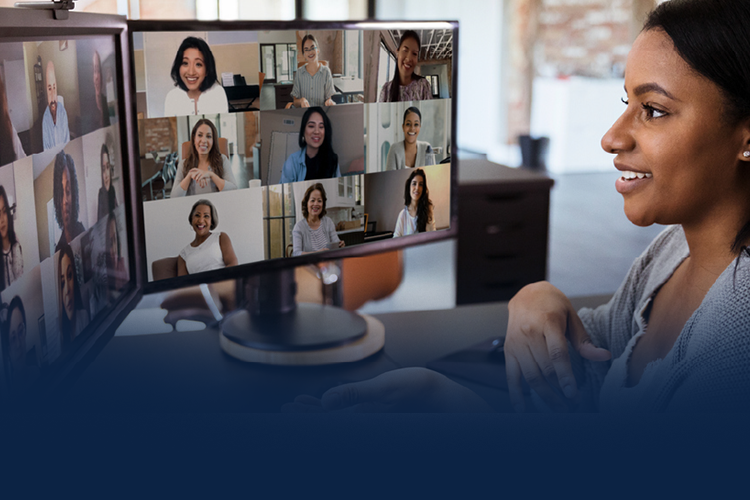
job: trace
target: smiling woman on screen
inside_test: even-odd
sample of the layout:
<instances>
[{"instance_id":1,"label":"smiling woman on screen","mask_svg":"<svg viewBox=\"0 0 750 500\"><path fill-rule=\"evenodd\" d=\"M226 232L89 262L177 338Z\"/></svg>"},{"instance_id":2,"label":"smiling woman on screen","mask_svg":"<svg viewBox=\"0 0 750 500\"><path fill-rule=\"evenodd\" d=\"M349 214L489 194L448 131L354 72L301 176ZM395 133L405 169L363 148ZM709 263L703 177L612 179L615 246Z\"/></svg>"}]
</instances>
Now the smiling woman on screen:
<instances>
[{"instance_id":1,"label":"smiling woman on screen","mask_svg":"<svg viewBox=\"0 0 750 500\"><path fill-rule=\"evenodd\" d=\"M218 79L214 57L207 43L202 39L195 37L186 37L178 50L171 69L171 76L176 87L166 95L164 116L170 117L175 116L213 114L228 113L228 100L225 92Z\"/></svg>"},{"instance_id":2,"label":"smiling woman on screen","mask_svg":"<svg viewBox=\"0 0 750 500\"><path fill-rule=\"evenodd\" d=\"M323 109L319 107L312 107L307 109L302 118L298 141L300 150L291 154L283 165L280 182L285 183L309 180L322 179L341 176L338 160L338 156L334 151L332 146L333 134L330 120Z\"/></svg>"},{"instance_id":3,"label":"smiling woman on screen","mask_svg":"<svg viewBox=\"0 0 750 500\"><path fill-rule=\"evenodd\" d=\"M603 148L614 155L614 167L620 172L614 188L623 196L625 214L635 225L669 224L635 262L612 300L596 309L574 310L568 298L550 283L542 282L526 286L509 302L509 319L504 351L510 398L517 412L527 409L520 381L526 379L537 407L559 411L598 410L611 412L712 411L750 410L750 160L750 3L744 0L673 0L660 4L648 18L629 55L625 73L624 112L600 141ZM435 373L426 370L417 377L404 373L366 382L378 400L397 394L422 401L472 399L466 389ZM342 405L340 395L358 392L350 387L331 389L340 396L323 395L322 406L337 407L362 403L361 397Z\"/></svg>"},{"instance_id":4,"label":"smiling woman on screen","mask_svg":"<svg viewBox=\"0 0 750 500\"><path fill-rule=\"evenodd\" d=\"M229 236L222 232L212 232L217 226L219 221L217 212L214 206L209 200L201 199L194 204L188 217L189 222L195 234L194 240L183 248L178 257L178 276L213 270L237 265L238 261Z\"/></svg>"}]
</instances>

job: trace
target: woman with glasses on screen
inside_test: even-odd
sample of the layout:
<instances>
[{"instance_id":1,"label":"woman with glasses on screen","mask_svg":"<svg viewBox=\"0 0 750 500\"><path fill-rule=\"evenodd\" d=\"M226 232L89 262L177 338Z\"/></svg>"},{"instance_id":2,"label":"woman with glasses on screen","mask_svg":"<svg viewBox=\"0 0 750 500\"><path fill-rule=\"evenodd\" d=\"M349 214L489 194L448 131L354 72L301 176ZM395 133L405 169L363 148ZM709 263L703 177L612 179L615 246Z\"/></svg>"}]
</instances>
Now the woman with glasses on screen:
<instances>
[{"instance_id":1,"label":"woman with glasses on screen","mask_svg":"<svg viewBox=\"0 0 750 500\"><path fill-rule=\"evenodd\" d=\"M97 221L108 216L117 206L115 191L112 181L113 171L114 169L111 160L109 149L106 143L101 145L100 155L102 185L98 193L98 198Z\"/></svg>"},{"instance_id":2,"label":"woman with glasses on screen","mask_svg":"<svg viewBox=\"0 0 750 500\"><path fill-rule=\"evenodd\" d=\"M431 145L427 142L422 141L418 141L421 125L421 113L417 107L410 107L405 111L402 126L404 134L404 140L397 142L391 146L388 153L386 165L386 170L395 170L400 169L426 166L432 163L433 158Z\"/></svg>"},{"instance_id":3,"label":"woman with glasses on screen","mask_svg":"<svg viewBox=\"0 0 750 500\"><path fill-rule=\"evenodd\" d=\"M176 88L170 91L166 96L164 117L179 116L228 113L228 100L225 92L218 79L214 57L207 43L202 39L195 37L186 37L180 46L175 57L171 71L171 76Z\"/></svg>"},{"instance_id":4,"label":"woman with glasses on screen","mask_svg":"<svg viewBox=\"0 0 750 500\"><path fill-rule=\"evenodd\" d=\"M404 197L406 206L399 214L394 232L392 237L399 237L426 231L435 231L435 222L433 216L433 204L429 197L429 190L427 186L426 175L423 169L416 169L410 175L405 184Z\"/></svg>"},{"instance_id":5,"label":"woman with glasses on screen","mask_svg":"<svg viewBox=\"0 0 750 500\"><path fill-rule=\"evenodd\" d=\"M550 283L542 282L526 286L509 303L509 319L504 347L506 370L511 402L518 412L527 408L521 385L522 378L530 385L535 406L556 411L597 410L610 412L727 411L750 409L750 99L750 48L746 28L750 23L750 4L744 0L671 0L659 5L649 16L628 57L625 74L624 112L600 141L603 148L614 155L614 166L621 174L614 187L623 196L625 214L634 225L670 224L635 261L623 283L608 303L593 309L575 310L567 297ZM322 406L333 409L375 401L389 409L418 404L428 408L436 406L461 412L458 400L482 402L467 389L428 369L408 372L393 371L355 387L336 388L323 395ZM358 395L343 402L342 395Z\"/></svg>"},{"instance_id":6,"label":"woman with glasses on screen","mask_svg":"<svg viewBox=\"0 0 750 500\"><path fill-rule=\"evenodd\" d=\"M317 41L312 34L307 34L302 41L302 50L305 64L298 68L294 76L293 86L291 94L294 99L293 106L299 108L307 108L313 106L331 106L335 104L330 97L335 93L332 76L328 67L319 60L319 50Z\"/></svg>"},{"instance_id":7,"label":"woman with glasses on screen","mask_svg":"<svg viewBox=\"0 0 750 500\"><path fill-rule=\"evenodd\" d=\"M324 187L320 182L309 187L306 191L301 204L303 219L295 223L293 230L293 256L325 250L344 247L345 243L339 239L333 221L326 214L326 205L327 199Z\"/></svg>"},{"instance_id":8,"label":"woman with glasses on screen","mask_svg":"<svg viewBox=\"0 0 750 500\"><path fill-rule=\"evenodd\" d=\"M2 259L0 267L0 290L4 290L8 286L23 275L24 269L23 254L20 242L18 242L14 228L13 216L5 188L0 185L0 241L2 248Z\"/></svg>"},{"instance_id":9,"label":"woman with glasses on screen","mask_svg":"<svg viewBox=\"0 0 750 500\"><path fill-rule=\"evenodd\" d=\"M172 198L183 196L188 196L227 191L238 189L232 171L230 161L219 150L217 131L212 121L205 119L200 119L194 126L191 135L191 146L187 158L183 160L182 165L175 177L171 194Z\"/></svg>"},{"instance_id":10,"label":"woman with glasses on screen","mask_svg":"<svg viewBox=\"0 0 750 500\"><path fill-rule=\"evenodd\" d=\"M379 97L379 102L391 102L421 100L432 100L432 90L428 80L414 72L418 63L421 46L419 36L415 31L407 30L402 34L397 52L397 62L393 78L384 84Z\"/></svg>"},{"instance_id":11,"label":"woman with glasses on screen","mask_svg":"<svg viewBox=\"0 0 750 500\"><path fill-rule=\"evenodd\" d=\"M289 156L283 165L280 182L285 183L328 178L341 176L337 156L332 147L332 129L330 120L323 109L319 107L313 107L307 109L302 118L298 142L301 149Z\"/></svg>"},{"instance_id":12,"label":"woman with glasses on screen","mask_svg":"<svg viewBox=\"0 0 750 500\"><path fill-rule=\"evenodd\" d=\"M222 232L212 232L219 224L218 213L213 204L208 200L203 199L197 201L193 206L189 215L188 220L195 234L194 240L183 248L178 257L178 276L208 271L237 265L238 261L229 236Z\"/></svg>"},{"instance_id":13,"label":"woman with glasses on screen","mask_svg":"<svg viewBox=\"0 0 750 500\"><path fill-rule=\"evenodd\" d=\"M90 319L89 314L84 305L77 276L74 254L70 246L66 243L61 246L58 255L58 280L59 312L59 327L63 349L67 348L89 323Z\"/></svg>"}]
</instances>

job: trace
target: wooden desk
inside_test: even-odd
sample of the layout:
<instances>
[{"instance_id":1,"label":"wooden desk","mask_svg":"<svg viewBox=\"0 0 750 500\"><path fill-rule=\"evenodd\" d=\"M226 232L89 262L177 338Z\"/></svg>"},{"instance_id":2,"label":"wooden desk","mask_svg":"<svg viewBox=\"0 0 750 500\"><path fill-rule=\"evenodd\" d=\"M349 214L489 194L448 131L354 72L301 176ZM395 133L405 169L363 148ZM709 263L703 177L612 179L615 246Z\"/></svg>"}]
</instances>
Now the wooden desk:
<instances>
[{"instance_id":1,"label":"wooden desk","mask_svg":"<svg viewBox=\"0 0 750 500\"><path fill-rule=\"evenodd\" d=\"M218 332L212 329L190 332L178 332L113 338L76 384L71 393L64 396L64 401L77 411L136 412L278 412L281 406L300 394L320 395L330 387L346 382L367 379L399 367L424 366L429 362L489 338L503 335L507 321L507 303L498 303L459 307L451 310L383 314L375 316L385 325L385 349L364 360L354 363L313 367L289 367L249 364L238 361L224 354L219 345ZM457 379L482 396L498 411L511 411L506 392ZM608 296L572 299L574 307L593 306L606 302ZM149 325L143 325L144 331L148 331Z\"/></svg>"},{"instance_id":2,"label":"wooden desk","mask_svg":"<svg viewBox=\"0 0 750 500\"><path fill-rule=\"evenodd\" d=\"M486 160L461 160L459 171L459 226L457 250L457 276L456 301L457 305L508 300L526 284L546 279L548 238L549 194L554 181L541 173L524 169L516 169L492 163Z\"/></svg>"}]
</instances>

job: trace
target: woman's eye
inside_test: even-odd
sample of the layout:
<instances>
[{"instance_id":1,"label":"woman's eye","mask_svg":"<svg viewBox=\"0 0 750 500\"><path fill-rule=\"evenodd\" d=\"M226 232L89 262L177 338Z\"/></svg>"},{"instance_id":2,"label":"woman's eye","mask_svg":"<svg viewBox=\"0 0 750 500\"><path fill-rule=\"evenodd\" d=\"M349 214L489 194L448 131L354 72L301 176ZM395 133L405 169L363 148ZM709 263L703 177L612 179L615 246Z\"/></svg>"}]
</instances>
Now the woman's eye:
<instances>
[{"instance_id":1,"label":"woman's eye","mask_svg":"<svg viewBox=\"0 0 750 500\"><path fill-rule=\"evenodd\" d=\"M662 110L658 109L647 103L643 103L642 107L646 113L648 119L657 119L666 116L668 113Z\"/></svg>"}]
</instances>

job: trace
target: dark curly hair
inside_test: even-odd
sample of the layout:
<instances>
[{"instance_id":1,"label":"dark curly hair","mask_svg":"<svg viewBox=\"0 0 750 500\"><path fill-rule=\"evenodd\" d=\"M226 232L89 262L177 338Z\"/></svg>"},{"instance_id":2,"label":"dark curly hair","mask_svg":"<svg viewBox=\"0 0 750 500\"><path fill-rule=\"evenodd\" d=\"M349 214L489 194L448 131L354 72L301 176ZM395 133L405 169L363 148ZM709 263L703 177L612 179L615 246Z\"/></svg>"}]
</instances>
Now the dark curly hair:
<instances>
[{"instance_id":1,"label":"dark curly hair","mask_svg":"<svg viewBox=\"0 0 750 500\"><path fill-rule=\"evenodd\" d=\"M191 36L184 39L178 50L171 69L171 76L175 85L187 92L188 90L179 73L182 63L185 50L192 48L197 49L203 56L206 71L206 75L199 88L200 92L204 92L213 86L218 80L215 62L213 55L208 45L203 39Z\"/></svg>"},{"instance_id":2,"label":"dark curly hair","mask_svg":"<svg viewBox=\"0 0 750 500\"><path fill-rule=\"evenodd\" d=\"M306 191L302 201L301 206L303 217L307 220L309 216L307 205L311 196L312 192L315 190L319 190L323 201L323 207L321 212L319 216L321 218L326 215L326 207L327 199L326 192L324 186L320 183L315 183L309 187Z\"/></svg>"},{"instance_id":3,"label":"dark curly hair","mask_svg":"<svg viewBox=\"0 0 750 500\"><path fill-rule=\"evenodd\" d=\"M422 177L423 183L423 192L417 204L417 232L425 232L427 227L427 223L432 220L433 214L433 204L429 198L429 190L427 184L426 175L423 169L419 168L413 170L407 180L405 186L404 198L405 202L405 206L409 206L412 199L410 189L410 185L413 179L417 176Z\"/></svg>"},{"instance_id":4,"label":"dark curly hair","mask_svg":"<svg viewBox=\"0 0 750 500\"><path fill-rule=\"evenodd\" d=\"M66 243L61 246L58 257L58 275L57 279L58 287L58 300L60 331L64 351L71 343L76 335L77 324L76 326L77 318L76 311L84 309L75 262L75 257L71 247ZM74 292L73 299L74 303L73 310L73 318L69 319L64 309L62 290L62 260L66 255L69 259L73 274L73 280Z\"/></svg>"},{"instance_id":5,"label":"dark curly hair","mask_svg":"<svg viewBox=\"0 0 750 500\"><path fill-rule=\"evenodd\" d=\"M71 187L71 194L73 201L71 217L73 221L77 221L79 216L79 197L78 184L75 165L71 156L62 151L55 156L53 186L54 184L53 196L53 200L55 212L55 218L59 226L64 229L62 202L64 196L62 184L63 172L67 170L69 183Z\"/></svg>"}]
</instances>

